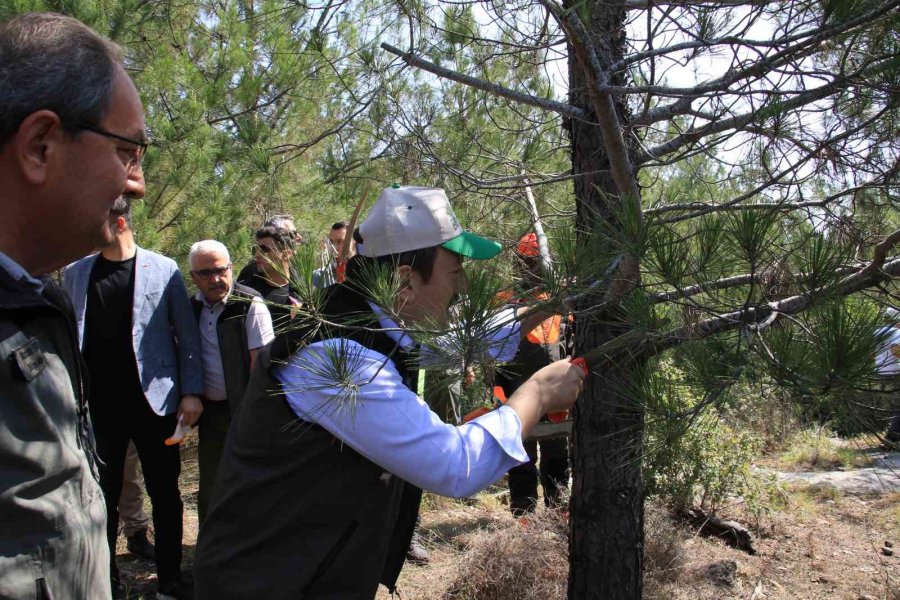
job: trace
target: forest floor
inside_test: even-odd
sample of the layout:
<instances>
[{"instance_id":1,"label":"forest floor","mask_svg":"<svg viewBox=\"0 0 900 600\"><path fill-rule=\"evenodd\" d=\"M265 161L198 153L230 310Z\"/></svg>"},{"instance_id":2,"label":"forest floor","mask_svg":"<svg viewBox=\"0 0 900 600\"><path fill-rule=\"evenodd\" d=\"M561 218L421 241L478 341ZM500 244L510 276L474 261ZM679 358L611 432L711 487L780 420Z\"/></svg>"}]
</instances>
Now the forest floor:
<instances>
[{"instance_id":1,"label":"forest floor","mask_svg":"<svg viewBox=\"0 0 900 600\"><path fill-rule=\"evenodd\" d=\"M879 466L863 461L848 468L828 466L828 470L794 468L795 474L783 474L784 508L763 518L754 532L755 556L730 547L719 539L698 536L697 530L655 505L648 507L646 519L645 598L671 600L737 598L752 600L777 599L900 600L900 492L894 484L900 470L900 454L872 453ZM499 484L471 499L453 500L426 494L422 513L424 538L431 555L430 564L419 566L406 563L397 585L401 600L553 600L565 598L567 567L567 526L561 513L543 510L526 522L514 519L507 510L505 488ZM197 531L196 499L197 473L195 435L183 448L181 487L185 503L184 530L185 570L191 570ZM131 599L154 598L155 574L154 564L130 556L120 536L117 559ZM864 486L810 480L797 474L840 473L838 480L869 482ZM739 503L721 515L749 526L756 525ZM872 485L869 477L858 478L855 470L885 468L874 480L886 485ZM377 600L389 600L391 594L381 587ZM772 468L778 461L763 460L764 468Z\"/></svg>"}]
</instances>

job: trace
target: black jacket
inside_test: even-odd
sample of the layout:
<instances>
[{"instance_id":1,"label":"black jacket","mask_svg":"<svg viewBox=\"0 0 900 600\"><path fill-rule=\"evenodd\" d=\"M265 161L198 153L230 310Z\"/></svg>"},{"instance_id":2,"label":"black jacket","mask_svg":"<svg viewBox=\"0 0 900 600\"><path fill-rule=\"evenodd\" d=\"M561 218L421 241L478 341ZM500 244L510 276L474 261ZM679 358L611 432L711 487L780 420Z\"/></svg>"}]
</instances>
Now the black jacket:
<instances>
[{"instance_id":1,"label":"black jacket","mask_svg":"<svg viewBox=\"0 0 900 600\"><path fill-rule=\"evenodd\" d=\"M390 357L408 385L413 386L415 371L407 367L408 358L385 333L340 329L340 333L311 324L309 328L278 336L272 345L259 353L241 409L231 426L219 471L210 512L200 532L195 569L196 598L201 599L301 599L359 600L374 598L379 582L394 590L412 535L422 491L390 474L341 442L321 427L298 419L288 404L279 383L270 375L271 364L286 360L299 345L340 336L352 340ZM329 287L324 312L330 321L377 328L377 319L363 297L344 284Z\"/></svg>"},{"instance_id":2,"label":"black jacket","mask_svg":"<svg viewBox=\"0 0 900 600\"><path fill-rule=\"evenodd\" d=\"M36 586L44 586L53 598L95 598L110 594L104 501L98 482L83 370L70 299L50 281L40 294L0 268L0 520L4 529L0 539L0 596L6 599L34 598Z\"/></svg>"}]
</instances>

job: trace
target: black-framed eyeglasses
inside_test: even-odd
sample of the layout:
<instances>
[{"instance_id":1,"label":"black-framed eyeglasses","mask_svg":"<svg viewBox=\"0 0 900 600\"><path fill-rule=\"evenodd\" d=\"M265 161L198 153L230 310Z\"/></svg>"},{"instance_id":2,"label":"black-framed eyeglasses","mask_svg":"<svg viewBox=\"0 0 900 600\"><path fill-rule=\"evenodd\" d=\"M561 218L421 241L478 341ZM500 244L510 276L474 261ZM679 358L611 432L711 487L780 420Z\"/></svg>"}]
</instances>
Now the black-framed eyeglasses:
<instances>
[{"instance_id":1,"label":"black-framed eyeglasses","mask_svg":"<svg viewBox=\"0 0 900 600\"><path fill-rule=\"evenodd\" d=\"M223 267L203 269L197 270L192 270L191 273L197 276L206 279L211 279L214 275L220 277L224 277L227 272L232 268L231 264Z\"/></svg>"},{"instance_id":2,"label":"black-framed eyeglasses","mask_svg":"<svg viewBox=\"0 0 900 600\"><path fill-rule=\"evenodd\" d=\"M273 246L259 245L258 244L253 246L253 252L260 252L264 254L267 254L271 252L275 252L279 249Z\"/></svg>"},{"instance_id":3,"label":"black-framed eyeglasses","mask_svg":"<svg viewBox=\"0 0 900 600\"><path fill-rule=\"evenodd\" d=\"M135 148L132 152L128 152L128 159L123 161L127 172L130 175L140 166L147 149L149 145L147 141L133 139L110 132L98 127L82 125L79 129L87 131L133 145ZM119 152L127 152L123 149L118 149Z\"/></svg>"}]
</instances>

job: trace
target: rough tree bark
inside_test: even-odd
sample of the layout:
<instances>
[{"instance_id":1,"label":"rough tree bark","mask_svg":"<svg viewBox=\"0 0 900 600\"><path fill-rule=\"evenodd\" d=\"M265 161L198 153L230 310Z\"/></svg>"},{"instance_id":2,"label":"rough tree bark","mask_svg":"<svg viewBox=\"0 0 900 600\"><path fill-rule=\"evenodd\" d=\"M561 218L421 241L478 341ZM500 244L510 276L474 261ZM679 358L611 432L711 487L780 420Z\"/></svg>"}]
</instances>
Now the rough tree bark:
<instances>
[{"instance_id":1,"label":"rough tree bark","mask_svg":"<svg viewBox=\"0 0 900 600\"><path fill-rule=\"evenodd\" d=\"M643 484L641 473L643 415L627 398L626 371L614 369L596 373L588 380L575 412L574 431L573 487L570 515L570 572L568 597L573 600L597 599L638 600L642 594L643 528ZM577 202L577 226L581 236L601 226L600 219L613 220L609 202L620 202L618 189L608 172L609 162L589 95L582 65L569 48L569 103L590 113L588 121L569 119L569 131L571 140L573 173L583 175L574 179ZM610 65L623 57L625 9L622 2L566 0L564 7L578 12L588 32L589 41L603 67ZM577 323L576 349L595 348L627 330L627 323L615 323L608 315L603 319ZM629 121L623 102L616 100L616 109L621 125ZM621 86L624 82L614 76L610 83Z\"/></svg>"}]
</instances>

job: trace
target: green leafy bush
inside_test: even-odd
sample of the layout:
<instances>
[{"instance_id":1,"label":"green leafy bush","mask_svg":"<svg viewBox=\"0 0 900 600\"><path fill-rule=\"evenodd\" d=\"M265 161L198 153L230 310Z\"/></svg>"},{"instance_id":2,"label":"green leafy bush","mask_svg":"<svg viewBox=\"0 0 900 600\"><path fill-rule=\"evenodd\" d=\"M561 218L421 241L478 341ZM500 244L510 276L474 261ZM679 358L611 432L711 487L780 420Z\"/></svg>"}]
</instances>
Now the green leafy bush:
<instances>
[{"instance_id":1,"label":"green leafy bush","mask_svg":"<svg viewBox=\"0 0 900 600\"><path fill-rule=\"evenodd\" d=\"M758 517L772 509L777 502L778 496L773 476L753 467L753 462L763 449L763 438L754 432L731 425L725 407L737 401L723 393L716 402L706 402L709 396L697 396L689 386L660 386L662 378L679 380L680 371L669 363L655 369L657 385L644 386L645 392L655 387L655 411L647 416L645 432L645 454L643 465L647 496L657 496L677 510L697 506L707 511L716 512L735 499L742 499L749 510Z\"/></svg>"}]
</instances>

